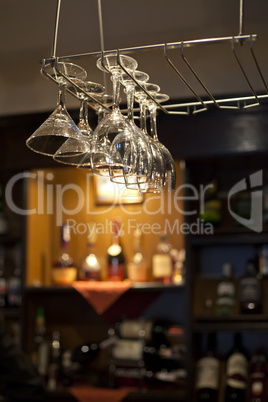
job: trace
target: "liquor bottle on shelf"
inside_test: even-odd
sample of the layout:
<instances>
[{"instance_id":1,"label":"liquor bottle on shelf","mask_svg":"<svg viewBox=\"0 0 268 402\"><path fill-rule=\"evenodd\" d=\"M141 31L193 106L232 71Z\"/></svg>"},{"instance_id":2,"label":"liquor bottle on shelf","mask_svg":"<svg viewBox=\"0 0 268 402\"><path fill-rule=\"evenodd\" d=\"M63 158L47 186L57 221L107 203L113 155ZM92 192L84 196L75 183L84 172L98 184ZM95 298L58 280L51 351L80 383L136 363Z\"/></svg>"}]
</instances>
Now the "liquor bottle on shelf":
<instances>
[{"instance_id":1,"label":"liquor bottle on shelf","mask_svg":"<svg viewBox=\"0 0 268 402\"><path fill-rule=\"evenodd\" d=\"M6 215L4 211L3 191L3 188L1 184L0 187L0 236L2 235L6 235L8 232L8 220Z\"/></svg>"},{"instance_id":2,"label":"liquor bottle on shelf","mask_svg":"<svg viewBox=\"0 0 268 402\"><path fill-rule=\"evenodd\" d=\"M246 266L246 272L244 276L240 279L239 288L239 295L240 307L241 313L246 314L252 314L261 313L262 309L262 297L261 284L260 280L257 275L255 264L252 260L248 260Z\"/></svg>"},{"instance_id":3,"label":"liquor bottle on shelf","mask_svg":"<svg viewBox=\"0 0 268 402\"><path fill-rule=\"evenodd\" d=\"M5 250L3 245L0 245L0 307L6 307L7 305L7 283L5 273Z\"/></svg>"},{"instance_id":4,"label":"liquor bottle on shelf","mask_svg":"<svg viewBox=\"0 0 268 402\"><path fill-rule=\"evenodd\" d=\"M249 399L250 402L263 402L267 401L267 358L265 352L262 348L258 348L254 354L250 362L250 376Z\"/></svg>"},{"instance_id":5,"label":"liquor bottle on shelf","mask_svg":"<svg viewBox=\"0 0 268 402\"><path fill-rule=\"evenodd\" d=\"M133 256L127 265L127 273L128 279L129 279L134 282L144 282L149 281L149 267L147 263L144 258L142 250L142 234L141 230L138 228L134 231L133 236L133 244L134 254Z\"/></svg>"},{"instance_id":6,"label":"liquor bottle on shelf","mask_svg":"<svg viewBox=\"0 0 268 402\"><path fill-rule=\"evenodd\" d=\"M235 285L233 277L233 266L229 263L224 263L222 271L222 277L217 286L217 299L216 303L217 307L216 311L218 315L230 315L234 313L235 301Z\"/></svg>"},{"instance_id":7,"label":"liquor bottle on shelf","mask_svg":"<svg viewBox=\"0 0 268 402\"><path fill-rule=\"evenodd\" d=\"M58 387L61 380L61 363L62 351L60 337L60 332L56 330L51 333L53 334L52 335L51 340L49 346L49 354L48 373L47 386L49 390L54 390Z\"/></svg>"},{"instance_id":8,"label":"liquor bottle on shelf","mask_svg":"<svg viewBox=\"0 0 268 402\"><path fill-rule=\"evenodd\" d=\"M125 318L117 322L115 326L116 334L121 338L135 339L142 338L147 342L152 341L159 346L166 341L168 335L172 330L175 326L168 320L158 318L152 319L146 319L140 318L136 319L130 318Z\"/></svg>"},{"instance_id":9,"label":"liquor bottle on shelf","mask_svg":"<svg viewBox=\"0 0 268 402\"><path fill-rule=\"evenodd\" d=\"M125 257L123 249L120 243L120 222L116 217L112 222L112 242L107 251L108 255L107 261L108 269L108 281L123 281L126 275L125 268Z\"/></svg>"},{"instance_id":10,"label":"liquor bottle on shelf","mask_svg":"<svg viewBox=\"0 0 268 402\"><path fill-rule=\"evenodd\" d=\"M246 397L246 393L248 380L248 354L247 350L243 346L241 333L234 333L234 339L233 346L227 357L226 368L225 400L225 402L229 402L234 401L244 402Z\"/></svg>"},{"instance_id":11,"label":"liquor bottle on shelf","mask_svg":"<svg viewBox=\"0 0 268 402\"><path fill-rule=\"evenodd\" d=\"M259 251L259 276L262 277L267 277L268 275L268 244L263 244Z\"/></svg>"},{"instance_id":12,"label":"liquor bottle on shelf","mask_svg":"<svg viewBox=\"0 0 268 402\"><path fill-rule=\"evenodd\" d=\"M14 267L14 269L11 276L8 281L8 294L7 292L8 306L11 307L19 307L21 304L21 271L19 267Z\"/></svg>"},{"instance_id":13,"label":"liquor bottle on shelf","mask_svg":"<svg viewBox=\"0 0 268 402\"><path fill-rule=\"evenodd\" d=\"M221 222L222 216L222 203L219 197L219 186L218 179L215 173L212 173L207 182L205 187L204 202L202 206L202 210L200 212L200 219L204 221L205 223L209 223L215 226L219 226Z\"/></svg>"},{"instance_id":14,"label":"liquor bottle on shelf","mask_svg":"<svg viewBox=\"0 0 268 402\"><path fill-rule=\"evenodd\" d=\"M69 255L70 232L69 227L66 223L62 225L61 232L61 248L58 259L54 263L52 269L52 279L55 284L60 285L67 285L71 283L76 280L77 276L77 269L74 264L73 258Z\"/></svg>"},{"instance_id":15,"label":"liquor bottle on shelf","mask_svg":"<svg viewBox=\"0 0 268 402\"><path fill-rule=\"evenodd\" d=\"M206 354L197 361L197 365L196 386L195 384L196 392L196 401L209 401L213 402L217 401L219 390L220 365L220 361L216 354L216 333L209 333L207 336L207 347Z\"/></svg>"},{"instance_id":16,"label":"liquor bottle on shelf","mask_svg":"<svg viewBox=\"0 0 268 402\"><path fill-rule=\"evenodd\" d=\"M185 249L182 249L178 250L174 248L172 248L170 252L170 253L172 260L172 283L179 285L180 285L184 284L185 280Z\"/></svg>"},{"instance_id":17,"label":"liquor bottle on shelf","mask_svg":"<svg viewBox=\"0 0 268 402\"><path fill-rule=\"evenodd\" d=\"M93 361L99 354L102 350L105 350L112 346L116 341L117 337L113 328L109 328L108 333L106 338L98 342L94 342L86 343L80 345L73 350L71 354L71 359L73 362L77 362L84 366Z\"/></svg>"},{"instance_id":18,"label":"liquor bottle on shelf","mask_svg":"<svg viewBox=\"0 0 268 402\"><path fill-rule=\"evenodd\" d=\"M96 243L96 233L92 232L88 239L87 244L88 252L87 256L82 262L79 276L81 280L90 281L100 281L101 279L101 266L99 260L96 255L95 249Z\"/></svg>"},{"instance_id":19,"label":"liquor bottle on shelf","mask_svg":"<svg viewBox=\"0 0 268 402\"><path fill-rule=\"evenodd\" d=\"M42 377L46 378L48 371L49 349L49 344L46 338L46 329L45 314L43 306L39 306L37 310L35 321L34 334L34 339L35 349L33 355L33 360L39 372Z\"/></svg>"},{"instance_id":20,"label":"liquor bottle on shelf","mask_svg":"<svg viewBox=\"0 0 268 402\"><path fill-rule=\"evenodd\" d=\"M172 259L170 253L172 246L168 243L166 234L162 234L160 237L160 240L153 255L152 260L152 270L153 280L157 282L161 282L166 284L170 284L172 280Z\"/></svg>"}]
</instances>

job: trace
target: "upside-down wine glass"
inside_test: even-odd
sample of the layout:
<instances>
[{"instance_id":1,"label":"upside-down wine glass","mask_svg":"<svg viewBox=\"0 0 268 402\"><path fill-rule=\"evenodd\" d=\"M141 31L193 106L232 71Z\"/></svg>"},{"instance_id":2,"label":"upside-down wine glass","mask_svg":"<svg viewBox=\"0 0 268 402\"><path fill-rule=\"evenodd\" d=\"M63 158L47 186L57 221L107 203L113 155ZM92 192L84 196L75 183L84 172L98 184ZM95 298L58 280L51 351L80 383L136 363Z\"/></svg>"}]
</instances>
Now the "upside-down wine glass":
<instances>
[{"instance_id":1,"label":"upside-down wine glass","mask_svg":"<svg viewBox=\"0 0 268 402\"><path fill-rule=\"evenodd\" d=\"M176 183L176 170L174 161L169 151L159 140L157 132L156 115L157 109L157 105L154 101L147 97L147 106L149 110L150 116L150 129L151 135L157 147L159 148L163 158L165 174L163 186L160 191L170 191L175 189ZM169 96L165 94L158 93L153 95L154 99L159 103L161 103L169 100ZM147 190L150 191L150 189Z\"/></svg>"},{"instance_id":2,"label":"upside-down wine glass","mask_svg":"<svg viewBox=\"0 0 268 402\"><path fill-rule=\"evenodd\" d=\"M137 189L142 192L147 192L148 190L157 191L162 188L164 180L164 166L162 156L158 148L153 140L147 131L146 115L147 105L147 95L140 87L136 86L135 91L135 96L140 106L140 127L141 129L147 137L150 144L152 156L152 166L150 178L149 182L141 183L127 183L126 187L130 189ZM160 90L160 86L150 83L145 83L141 85L148 91L152 94L156 94Z\"/></svg>"},{"instance_id":3,"label":"upside-down wine glass","mask_svg":"<svg viewBox=\"0 0 268 402\"><path fill-rule=\"evenodd\" d=\"M145 183L149 181L151 177L152 163L152 155L150 143L148 138L142 130L135 124L133 115L134 93L136 84L129 76L129 75L123 72L121 79L124 86L127 97L128 120L131 125L133 131L131 134L135 142L136 148L136 161L134 174L122 177L118 177L110 178L112 182L125 184L132 183ZM144 82L148 81L149 77L146 73L137 70L133 72L133 77L136 81L140 82ZM116 145L121 145L119 141ZM122 138L120 140L122 143Z\"/></svg>"},{"instance_id":4,"label":"upside-down wine glass","mask_svg":"<svg viewBox=\"0 0 268 402\"><path fill-rule=\"evenodd\" d=\"M82 157L77 166L77 168L92 168L92 155L96 152L103 152L102 155L106 155L107 154L107 160L110 157L102 147L98 142L93 141L93 130L90 136L90 142L86 143L90 146L89 147ZM113 105L113 96L108 94L103 93L99 97L98 95L98 100L104 105L107 107L105 108L103 107L98 103L94 102L89 99L88 103L91 107L95 107L97 115L98 120L98 124L101 121L105 114L110 112L106 109Z\"/></svg>"},{"instance_id":5,"label":"upside-down wine glass","mask_svg":"<svg viewBox=\"0 0 268 402\"><path fill-rule=\"evenodd\" d=\"M58 149L64 142L68 138L73 138L79 140L83 140L83 136L66 109L65 102L65 93L67 81L63 77L58 71L63 73L71 79L79 78L80 79L85 79L87 75L86 71L81 67L73 63L57 62L57 68L51 64L44 65L44 72L52 76L59 84L58 96L58 100L56 108L54 111L36 131L27 139L26 144L32 151L46 155L53 156Z\"/></svg>"},{"instance_id":6,"label":"upside-down wine glass","mask_svg":"<svg viewBox=\"0 0 268 402\"><path fill-rule=\"evenodd\" d=\"M136 149L131 135L133 130L130 124L120 111L119 107L120 81L122 70L117 61L117 56L113 55L108 55L103 58L98 59L97 63L97 67L103 71L112 73L113 91L113 102L112 111L105 116L96 127L93 136L92 161L92 166L93 172L99 175L109 177L121 176L133 174L136 158ZM137 63L133 58L124 55L120 55L120 63L129 71L134 71L137 67Z\"/></svg>"},{"instance_id":7,"label":"upside-down wine glass","mask_svg":"<svg viewBox=\"0 0 268 402\"><path fill-rule=\"evenodd\" d=\"M90 162L89 158L84 158L86 154L88 154L90 150L90 142L92 138L93 131L90 126L88 120L88 108L89 98L83 91L92 96L99 97L103 95L104 91L104 87L102 85L90 81L74 80L74 82L77 86L71 84L67 86L68 90L76 94L80 100L80 104L79 121L77 126L82 134L85 141L78 140L74 138L68 138L53 156L53 159L61 163L78 166L83 159L83 166L90 168Z\"/></svg>"}]
</instances>

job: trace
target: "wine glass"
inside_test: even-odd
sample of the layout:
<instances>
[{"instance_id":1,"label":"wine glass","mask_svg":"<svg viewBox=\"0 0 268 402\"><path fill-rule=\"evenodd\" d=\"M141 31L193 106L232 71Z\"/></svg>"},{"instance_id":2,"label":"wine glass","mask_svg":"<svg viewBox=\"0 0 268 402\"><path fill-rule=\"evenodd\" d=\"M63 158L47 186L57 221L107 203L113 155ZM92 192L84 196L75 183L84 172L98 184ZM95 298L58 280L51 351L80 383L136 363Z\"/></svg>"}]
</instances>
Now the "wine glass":
<instances>
[{"instance_id":1,"label":"wine glass","mask_svg":"<svg viewBox=\"0 0 268 402\"><path fill-rule=\"evenodd\" d=\"M156 146L160 149L162 156L164 164L165 175L163 187L162 186L161 191L167 191L174 190L176 185L176 170L174 161L168 149L159 141L157 132L156 115L157 109L157 105L154 101L147 97L147 106L149 110L150 114L150 124L151 136L155 142ZM165 94L157 93L153 95L155 100L159 103L161 103L169 100L169 96Z\"/></svg>"},{"instance_id":2,"label":"wine glass","mask_svg":"<svg viewBox=\"0 0 268 402\"><path fill-rule=\"evenodd\" d=\"M97 67L103 71L112 73L113 91L113 102L112 111L105 116L99 123L96 128L93 135L94 149L92 149L92 168L94 173L107 177L111 177L128 175L134 173L134 168L136 160L136 148L132 136L132 128L130 124L120 111L119 107L120 81L122 73L122 69L117 62L117 57L114 55L108 55L97 60ZM129 71L134 71L137 67L137 62L132 58L124 55L120 55L120 63Z\"/></svg>"},{"instance_id":3,"label":"wine glass","mask_svg":"<svg viewBox=\"0 0 268 402\"><path fill-rule=\"evenodd\" d=\"M132 183L130 182L126 184L126 187L130 189L137 189L143 192L152 191L156 191L162 188L164 181L164 165L161 152L156 145L152 138L147 131L146 117L147 103L147 95L140 87L136 86L135 91L135 96L140 106L140 127L146 136L150 144L152 156L152 165L150 179L148 182L142 183ZM160 91L160 86L150 83L145 83L141 85L152 95Z\"/></svg>"},{"instance_id":4,"label":"wine glass","mask_svg":"<svg viewBox=\"0 0 268 402\"><path fill-rule=\"evenodd\" d=\"M57 81L59 85L58 100L56 108L53 112L37 130L27 139L26 144L32 151L46 155L53 156L57 150L67 138L72 138L83 140L83 136L66 109L65 102L66 81L60 73L61 72L65 74L68 78L73 79L77 78L81 79L85 79L87 75L86 71L81 67L73 63L57 62L57 68L51 64L44 65L44 72L48 74Z\"/></svg>"},{"instance_id":5,"label":"wine glass","mask_svg":"<svg viewBox=\"0 0 268 402\"><path fill-rule=\"evenodd\" d=\"M136 147L136 164L134 168L134 174L128 175L121 177L112 177L111 180L116 183L122 183L126 184L131 183L145 183L149 181L151 176L152 162L152 154L148 136L135 124L133 114L134 93L135 89L135 82L130 78L128 74L122 73L121 80L125 88L125 91L127 95L128 120L131 125L133 131L132 134ZM133 72L133 76L135 80L140 82L144 82L148 81L149 77L146 73L137 70ZM117 146L121 146L121 143L117 141L116 137L114 141Z\"/></svg>"},{"instance_id":6,"label":"wine glass","mask_svg":"<svg viewBox=\"0 0 268 402\"><path fill-rule=\"evenodd\" d=\"M77 166L81 164L81 159L85 162L82 164L90 168L90 161L84 159L84 156L90 152L90 141L92 138L93 131L90 126L88 120L88 109L89 97L82 91L84 91L89 95L94 96L98 98L104 94L104 87L100 84L89 81L83 81L78 79L73 81L75 85L71 84L67 86L68 90L74 93L80 100L80 104L79 121L77 126L82 134L85 141L78 140L75 138L68 138L53 156L53 159L61 163ZM92 103L95 101L91 100L90 102Z\"/></svg>"},{"instance_id":7,"label":"wine glass","mask_svg":"<svg viewBox=\"0 0 268 402\"><path fill-rule=\"evenodd\" d=\"M89 144L90 145L88 149L85 153L77 166L77 168L91 168L92 164L92 154L93 154L97 152L103 152L102 157L106 157L106 153L104 149L101 145L96 142L95 143L92 139L92 133L91 136L91 142L87 144ZM106 109L107 108L109 107L113 105L113 96L105 93L104 93L97 97L100 100L101 104L106 106L107 107L105 108L100 105L99 103L94 104L94 102L89 99L88 104L95 107L97 112L98 119L98 123L101 121L105 114L110 112ZM109 159L109 154L107 154L107 159Z\"/></svg>"}]
</instances>

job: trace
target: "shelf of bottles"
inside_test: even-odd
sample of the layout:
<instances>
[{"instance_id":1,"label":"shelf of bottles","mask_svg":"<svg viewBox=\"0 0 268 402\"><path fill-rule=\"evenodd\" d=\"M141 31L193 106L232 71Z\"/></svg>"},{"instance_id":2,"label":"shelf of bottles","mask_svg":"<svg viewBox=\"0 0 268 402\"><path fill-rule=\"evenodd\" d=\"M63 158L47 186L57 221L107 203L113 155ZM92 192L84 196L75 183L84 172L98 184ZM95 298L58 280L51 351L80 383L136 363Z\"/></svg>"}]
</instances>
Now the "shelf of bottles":
<instances>
[{"instance_id":1,"label":"shelf of bottles","mask_svg":"<svg viewBox=\"0 0 268 402\"><path fill-rule=\"evenodd\" d=\"M32 358L47 385L48 391L53 392L67 387L71 389L78 384L88 386L101 387L105 389L114 389L122 387L131 387L131 392L148 392L154 390L174 392L177 397L185 392L186 370L186 353L184 327L166 319L150 319L142 318L134 319L124 318L108 329L106 336L100 340L82 343L70 348L64 348L60 331L54 328L51 333L48 329L46 318L46 311L44 307L39 306L36 310L32 351Z\"/></svg>"}]
</instances>

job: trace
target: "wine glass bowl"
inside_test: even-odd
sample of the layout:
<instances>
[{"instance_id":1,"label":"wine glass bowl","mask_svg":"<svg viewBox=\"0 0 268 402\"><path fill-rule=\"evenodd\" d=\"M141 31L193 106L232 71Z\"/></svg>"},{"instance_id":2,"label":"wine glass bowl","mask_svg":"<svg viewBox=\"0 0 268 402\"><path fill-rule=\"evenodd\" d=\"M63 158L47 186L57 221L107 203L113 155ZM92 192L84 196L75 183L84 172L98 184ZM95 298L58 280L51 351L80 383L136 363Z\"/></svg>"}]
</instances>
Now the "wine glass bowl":
<instances>
[{"instance_id":1,"label":"wine glass bowl","mask_svg":"<svg viewBox=\"0 0 268 402\"><path fill-rule=\"evenodd\" d=\"M121 183L126 184L130 183L133 185L139 183L145 183L150 180L152 164L152 159L151 148L147 137L141 129L135 124L133 114L134 92L135 87L135 83L130 76L124 72L121 76L121 81L125 87L125 91L127 95L128 116L128 120L133 130L132 134L132 138L134 142L136 148L135 155L136 159L134 167L134 173L130 175L122 177L112 177L111 180L116 183ZM136 80L142 82L148 81L149 75L141 71L135 70L132 75ZM120 141L120 137L118 137L118 142Z\"/></svg>"},{"instance_id":2,"label":"wine glass bowl","mask_svg":"<svg viewBox=\"0 0 268 402\"><path fill-rule=\"evenodd\" d=\"M32 151L46 155L53 156L66 139L71 138L78 140L83 140L83 136L66 109L65 100L65 93L67 82L57 71L59 68L66 76L65 72L70 74L69 78L86 78L87 73L83 68L72 63L57 63L57 68L51 64L44 66L44 72L48 73L48 70L55 79L56 79L59 85L58 96L58 100L56 108L53 112L37 130L27 139L26 144Z\"/></svg>"},{"instance_id":3,"label":"wine glass bowl","mask_svg":"<svg viewBox=\"0 0 268 402\"><path fill-rule=\"evenodd\" d=\"M104 92L104 87L97 83L75 79L74 82L77 85L69 84L66 87L80 99L80 106L79 121L77 126L84 137L84 141L78 140L74 138L68 138L53 156L53 159L61 163L78 166L79 166L83 160L83 166L90 168L91 162L90 158L86 158L86 155L90 154L90 141L92 138L93 131L90 126L88 120L88 95L94 95L101 96Z\"/></svg>"},{"instance_id":4,"label":"wine glass bowl","mask_svg":"<svg viewBox=\"0 0 268 402\"><path fill-rule=\"evenodd\" d=\"M100 70L112 73L113 91L113 102L112 111L105 116L98 124L94 132L94 144L97 148L98 152L92 154L92 168L94 173L105 176L112 177L134 174L136 158L136 148L132 134L133 130L130 124L120 111L119 107L120 85L121 76L123 71L117 62L118 58L114 55L107 55L97 60L97 66ZM134 71L137 67L137 63L133 58L123 55L119 55L120 62L124 67L130 71ZM104 151L104 155L103 153L99 151Z\"/></svg>"},{"instance_id":5,"label":"wine glass bowl","mask_svg":"<svg viewBox=\"0 0 268 402\"><path fill-rule=\"evenodd\" d=\"M149 98L147 100L147 105L149 110L150 116L150 120L151 136L156 145L159 149L162 155L164 166L164 181L162 186L161 191L167 191L174 190L176 185L176 170L174 161L170 152L159 140L157 132L156 119L157 104ZM159 103L165 102L169 100L169 96L165 94L158 93L154 93L153 98Z\"/></svg>"},{"instance_id":6,"label":"wine glass bowl","mask_svg":"<svg viewBox=\"0 0 268 402\"><path fill-rule=\"evenodd\" d=\"M87 76L87 73L84 68L83 68L76 64L69 62L53 62L47 64L42 67L41 72L42 74L51 76L54 79L59 83L62 82L69 82L63 77L62 73L72 80L72 79L85 80Z\"/></svg>"},{"instance_id":7,"label":"wine glass bowl","mask_svg":"<svg viewBox=\"0 0 268 402\"><path fill-rule=\"evenodd\" d=\"M105 55L102 59L102 57L98 59L96 64L98 68L102 71L111 73L115 71L119 71L122 73L123 71L118 63L118 59L117 55L113 55L109 54L111 55ZM138 65L137 61L134 59L128 56L124 55L119 55L119 60L121 64L125 69L129 71L133 71L137 69Z\"/></svg>"}]
</instances>

